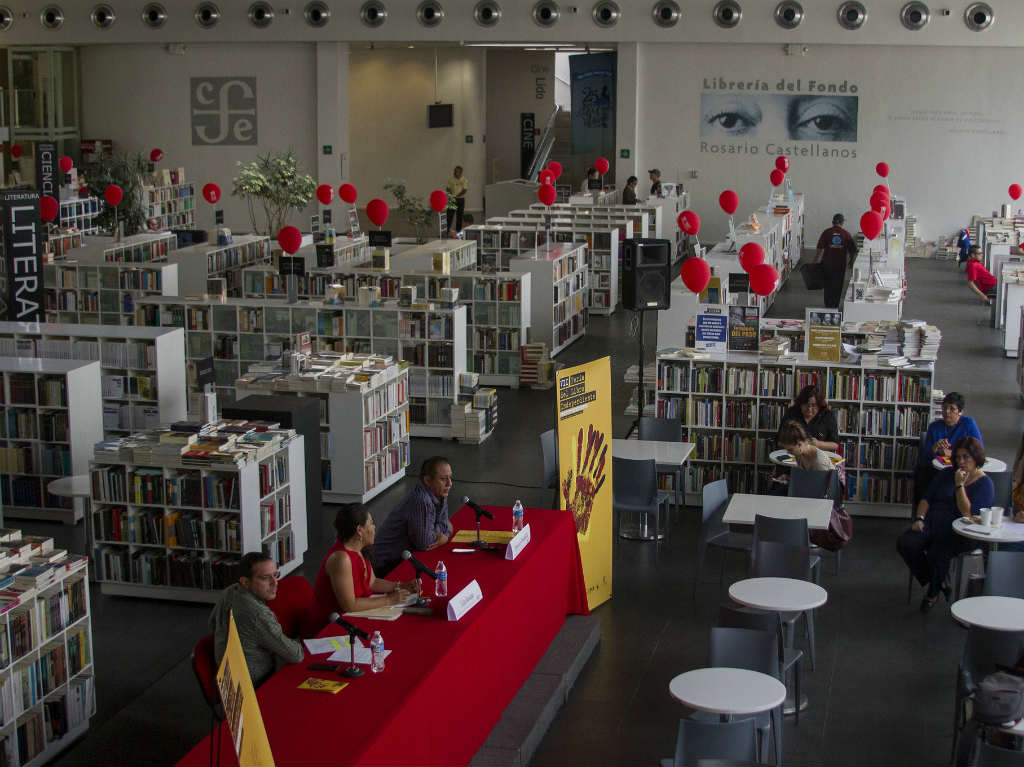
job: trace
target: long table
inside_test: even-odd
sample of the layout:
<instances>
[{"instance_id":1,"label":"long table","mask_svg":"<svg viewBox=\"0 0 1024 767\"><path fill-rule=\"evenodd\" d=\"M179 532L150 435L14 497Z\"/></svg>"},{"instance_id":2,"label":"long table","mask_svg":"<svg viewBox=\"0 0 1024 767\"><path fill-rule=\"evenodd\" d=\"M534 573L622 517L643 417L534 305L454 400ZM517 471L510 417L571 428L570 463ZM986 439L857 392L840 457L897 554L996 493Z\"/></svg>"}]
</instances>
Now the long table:
<instances>
[{"instance_id":1,"label":"long table","mask_svg":"<svg viewBox=\"0 0 1024 767\"><path fill-rule=\"evenodd\" d=\"M351 679L348 687L334 695L296 689L309 676L334 676L306 669L311 661L323 661L324 655L282 668L256 691L276 764L423 764L456 765L469 763L564 623L567 614L588 614L586 592L573 517L566 511L526 509L532 540L513 562L503 559L504 551L453 554L451 544L416 556L430 567L443 558L448 571L450 597L476 578L484 599L457 623L445 620L445 600L434 599L435 613L431 616L404 615L396 621L352 620L369 632L380 630L391 653L384 672ZM512 520L510 507L487 507L496 520L481 519L483 529L508 529ZM180 765L208 765L210 735L181 759ZM219 764L238 764L225 724ZM472 511L465 507L452 518L454 529L475 529ZM411 565L403 562L390 577L408 580L415 576ZM343 634L339 627L329 625L320 636ZM426 578L423 589L432 591L434 582Z\"/></svg>"}]
</instances>

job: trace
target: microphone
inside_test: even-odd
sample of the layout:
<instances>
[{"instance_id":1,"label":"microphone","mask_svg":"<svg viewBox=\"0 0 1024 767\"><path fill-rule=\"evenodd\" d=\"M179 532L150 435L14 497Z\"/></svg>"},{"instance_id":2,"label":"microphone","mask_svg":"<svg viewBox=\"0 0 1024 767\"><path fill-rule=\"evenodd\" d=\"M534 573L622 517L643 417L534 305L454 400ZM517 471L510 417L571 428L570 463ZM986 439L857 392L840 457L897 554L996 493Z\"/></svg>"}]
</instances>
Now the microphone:
<instances>
[{"instance_id":1,"label":"microphone","mask_svg":"<svg viewBox=\"0 0 1024 767\"><path fill-rule=\"evenodd\" d=\"M485 516L489 519L493 520L494 518L492 514L481 507L467 496L463 496L463 504L470 506L474 510L478 517L481 516Z\"/></svg>"},{"instance_id":2,"label":"microphone","mask_svg":"<svg viewBox=\"0 0 1024 767\"><path fill-rule=\"evenodd\" d=\"M425 575L436 580L436 574L429 568L420 561L409 551L406 550L402 552L402 559L409 561L418 574Z\"/></svg>"},{"instance_id":3,"label":"microphone","mask_svg":"<svg viewBox=\"0 0 1024 767\"><path fill-rule=\"evenodd\" d=\"M348 632L357 636L369 642L371 638L367 632L342 618L339 613L334 612L329 615L328 620L343 628Z\"/></svg>"}]
</instances>

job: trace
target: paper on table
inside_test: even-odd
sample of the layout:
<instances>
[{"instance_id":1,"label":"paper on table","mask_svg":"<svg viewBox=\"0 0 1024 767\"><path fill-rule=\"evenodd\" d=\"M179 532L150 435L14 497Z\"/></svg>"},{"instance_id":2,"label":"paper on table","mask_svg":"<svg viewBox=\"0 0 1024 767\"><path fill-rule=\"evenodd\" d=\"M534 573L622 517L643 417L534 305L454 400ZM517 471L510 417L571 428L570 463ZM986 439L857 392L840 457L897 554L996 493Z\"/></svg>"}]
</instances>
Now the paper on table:
<instances>
[{"instance_id":1,"label":"paper on table","mask_svg":"<svg viewBox=\"0 0 1024 767\"><path fill-rule=\"evenodd\" d=\"M326 637L309 639L305 639L304 643L308 652L313 655L332 652L339 648L337 642L341 642L346 648L348 645L348 636L334 636L332 637Z\"/></svg>"},{"instance_id":2,"label":"paper on table","mask_svg":"<svg viewBox=\"0 0 1024 767\"><path fill-rule=\"evenodd\" d=\"M514 534L510 531L481 530L481 540L487 543L507 544L512 538ZM464 529L459 531L450 539L452 543L467 543L476 540L476 534L475 530Z\"/></svg>"},{"instance_id":3,"label":"paper on table","mask_svg":"<svg viewBox=\"0 0 1024 767\"><path fill-rule=\"evenodd\" d=\"M372 653L370 648L364 646L357 639L354 657L354 662L358 665L370 665L372 661ZM326 659L330 662L345 663L350 662L350 653L346 637L345 647L337 650ZM385 649L383 655L386 660L391 651Z\"/></svg>"},{"instance_id":4,"label":"paper on table","mask_svg":"<svg viewBox=\"0 0 1024 767\"><path fill-rule=\"evenodd\" d=\"M343 617L354 617L392 621L398 619L403 614L402 610L405 603L403 605L393 606L384 606L356 612L345 613Z\"/></svg>"}]
</instances>

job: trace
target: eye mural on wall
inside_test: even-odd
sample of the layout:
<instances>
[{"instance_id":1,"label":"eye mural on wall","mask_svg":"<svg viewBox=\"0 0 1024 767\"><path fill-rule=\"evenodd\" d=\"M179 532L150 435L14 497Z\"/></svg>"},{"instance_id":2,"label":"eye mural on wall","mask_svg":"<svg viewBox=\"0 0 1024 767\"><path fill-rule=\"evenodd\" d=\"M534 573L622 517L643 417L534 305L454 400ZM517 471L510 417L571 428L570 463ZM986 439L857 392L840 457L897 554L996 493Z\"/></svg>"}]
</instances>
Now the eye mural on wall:
<instances>
[{"instance_id":1,"label":"eye mural on wall","mask_svg":"<svg viewBox=\"0 0 1024 767\"><path fill-rule=\"evenodd\" d=\"M726 93L702 92L700 138L735 138L804 141L852 142L857 140L858 96L823 94Z\"/></svg>"}]
</instances>

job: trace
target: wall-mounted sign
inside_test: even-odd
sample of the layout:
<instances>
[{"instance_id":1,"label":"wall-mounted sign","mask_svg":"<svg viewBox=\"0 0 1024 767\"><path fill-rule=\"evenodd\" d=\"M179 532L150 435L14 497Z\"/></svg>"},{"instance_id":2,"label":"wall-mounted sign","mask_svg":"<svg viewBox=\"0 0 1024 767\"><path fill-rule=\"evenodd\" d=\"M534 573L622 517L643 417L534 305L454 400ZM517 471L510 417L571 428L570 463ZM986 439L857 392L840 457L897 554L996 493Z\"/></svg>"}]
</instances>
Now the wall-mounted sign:
<instances>
[{"instance_id":1,"label":"wall-mounted sign","mask_svg":"<svg viewBox=\"0 0 1024 767\"><path fill-rule=\"evenodd\" d=\"M257 85L255 77L190 77L191 129L193 145L257 145Z\"/></svg>"}]
</instances>

